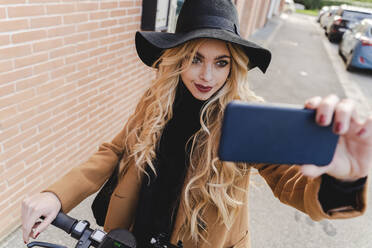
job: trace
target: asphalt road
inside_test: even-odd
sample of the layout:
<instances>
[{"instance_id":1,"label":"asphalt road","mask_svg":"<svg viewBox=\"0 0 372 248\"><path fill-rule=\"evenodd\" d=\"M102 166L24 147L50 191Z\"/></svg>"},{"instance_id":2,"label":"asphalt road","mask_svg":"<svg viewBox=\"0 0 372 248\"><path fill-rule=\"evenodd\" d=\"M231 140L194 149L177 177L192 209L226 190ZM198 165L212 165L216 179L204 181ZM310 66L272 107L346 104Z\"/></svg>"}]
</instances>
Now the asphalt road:
<instances>
[{"instance_id":1,"label":"asphalt road","mask_svg":"<svg viewBox=\"0 0 372 248\"><path fill-rule=\"evenodd\" d=\"M315 95L323 96L334 93L342 97L350 97L356 100L361 111L367 113L372 103L372 73L361 71L350 73L345 71L343 61L337 56L337 46L328 42L313 18L295 14L271 20L264 28L252 36L253 40L268 47L272 51L273 57L272 63L266 74L262 74L258 69L253 69L249 76L252 89L258 94L270 102L301 104L308 98ZM310 218L298 211L279 202L273 195L271 191L259 175L253 175L250 193L250 229L252 241L252 248L317 248L321 247L334 248L372 248L372 209L367 210L364 216L353 219L313 222ZM68 235L52 227L40 235L38 240L47 241L63 244L69 247L74 247L74 242ZM70 212L71 216L81 219L86 219L94 223L90 208L92 196ZM18 248L24 247L21 236L21 229L16 229L14 233L0 243L0 248ZM370 207L372 202L369 200Z\"/></svg>"},{"instance_id":2,"label":"asphalt road","mask_svg":"<svg viewBox=\"0 0 372 248\"><path fill-rule=\"evenodd\" d=\"M252 36L255 41L269 48L273 55L273 61L267 73L263 74L255 68L250 74L250 81L255 92L270 102L301 104L308 98L317 95L323 96L333 93L341 97L349 97L357 101L359 110L365 115L370 112L370 108L372 104L372 73L364 71L350 73L345 70L343 60L337 55L337 45L329 43L314 18L295 14L290 16L283 16L279 19L272 20L265 28ZM293 208L280 203L273 195L269 188L259 175L255 175L252 179L255 185L250 189L250 227L252 242L252 248L268 247L273 248L316 248L320 247L335 248L372 248L372 210L369 208L364 216L352 219L342 220L325 220L318 222L312 221L309 217ZM369 199L369 207L372 202Z\"/></svg>"}]
</instances>

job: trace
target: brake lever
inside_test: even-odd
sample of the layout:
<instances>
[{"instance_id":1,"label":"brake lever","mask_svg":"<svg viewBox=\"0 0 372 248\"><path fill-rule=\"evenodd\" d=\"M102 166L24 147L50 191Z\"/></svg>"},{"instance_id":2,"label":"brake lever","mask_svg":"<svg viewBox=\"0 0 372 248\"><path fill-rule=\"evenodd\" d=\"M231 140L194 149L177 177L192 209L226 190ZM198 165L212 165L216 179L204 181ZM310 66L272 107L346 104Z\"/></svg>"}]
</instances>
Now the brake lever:
<instances>
[{"instance_id":1,"label":"brake lever","mask_svg":"<svg viewBox=\"0 0 372 248\"><path fill-rule=\"evenodd\" d=\"M55 248L68 248L65 246L60 245L44 242L34 241L32 242L27 244L27 247L29 248L34 247L38 247Z\"/></svg>"}]
</instances>

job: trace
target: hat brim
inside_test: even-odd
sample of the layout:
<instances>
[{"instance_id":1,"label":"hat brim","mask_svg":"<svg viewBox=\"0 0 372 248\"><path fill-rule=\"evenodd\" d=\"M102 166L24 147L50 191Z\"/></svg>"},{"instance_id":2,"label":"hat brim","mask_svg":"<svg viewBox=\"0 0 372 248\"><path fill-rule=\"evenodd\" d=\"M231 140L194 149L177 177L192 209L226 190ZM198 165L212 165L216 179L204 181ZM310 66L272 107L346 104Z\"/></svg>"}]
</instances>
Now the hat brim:
<instances>
[{"instance_id":1,"label":"hat brim","mask_svg":"<svg viewBox=\"0 0 372 248\"><path fill-rule=\"evenodd\" d=\"M270 51L231 32L220 29L199 29L184 33L168 33L148 31L136 31L135 41L137 53L142 61L147 65L151 67L156 60L160 57L165 49L172 48L182 44L188 41L200 38L213 38L237 44L241 46L249 59L248 69L251 69L257 66L261 71L265 73L271 61L271 53Z\"/></svg>"}]
</instances>

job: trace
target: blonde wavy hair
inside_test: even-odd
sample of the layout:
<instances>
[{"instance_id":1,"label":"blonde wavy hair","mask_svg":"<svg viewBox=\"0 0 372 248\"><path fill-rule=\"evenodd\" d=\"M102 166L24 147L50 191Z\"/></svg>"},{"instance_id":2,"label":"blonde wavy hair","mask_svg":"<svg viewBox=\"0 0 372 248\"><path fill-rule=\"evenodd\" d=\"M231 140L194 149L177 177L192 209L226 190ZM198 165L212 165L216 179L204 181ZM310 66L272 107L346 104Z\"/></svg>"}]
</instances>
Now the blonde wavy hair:
<instances>
[{"instance_id":1,"label":"blonde wavy hair","mask_svg":"<svg viewBox=\"0 0 372 248\"><path fill-rule=\"evenodd\" d=\"M238 191L246 190L237 187L237 182L244 177L248 170L247 165L238 163L225 163L219 160L217 151L223 114L226 105L233 100L256 101L263 101L263 99L257 96L249 89L247 81L247 71L248 58L240 46L225 42L232 57L230 75L222 88L209 99L202 109L200 118L201 128L191 137L190 168L183 188L181 205L186 215L186 220L178 235L183 237L188 234L195 243L206 240L208 232L208 226L204 219L204 214L207 208L212 207L217 209L217 221L224 224L229 229L233 224L238 208L242 204L237 198ZM127 123L124 144L124 158L121 164L121 179L129 167L135 165L139 170L140 174L146 174L145 169L147 165L157 174L153 162L156 156L156 149L159 143L162 132L166 124L173 116L172 107L175 97L177 85L180 81L180 74L188 69L197 51L206 39L196 39L177 47L165 50L163 54L154 64L158 68L156 78L145 92Z\"/></svg>"}]
</instances>

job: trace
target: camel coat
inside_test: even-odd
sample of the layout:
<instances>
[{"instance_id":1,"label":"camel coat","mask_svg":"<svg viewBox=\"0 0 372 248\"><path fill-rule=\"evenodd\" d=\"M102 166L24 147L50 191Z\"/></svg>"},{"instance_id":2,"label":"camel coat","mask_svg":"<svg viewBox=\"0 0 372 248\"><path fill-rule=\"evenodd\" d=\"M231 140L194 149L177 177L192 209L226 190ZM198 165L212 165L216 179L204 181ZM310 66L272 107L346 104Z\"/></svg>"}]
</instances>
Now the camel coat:
<instances>
[{"instance_id":1,"label":"camel coat","mask_svg":"<svg viewBox=\"0 0 372 248\"><path fill-rule=\"evenodd\" d=\"M322 178L310 179L301 175L297 166L281 165L252 165L266 181L275 195L280 201L308 214L313 220L317 221L326 218L330 219L355 217L360 215L366 210L366 184L362 191L357 194L357 207L346 206L324 212L318 199L318 193ZM73 169L62 178L45 190L56 194L61 202L63 212L67 213L88 196L98 191L111 174L123 149L123 141L124 129L109 143L105 143L100 146L97 152L92 155L88 161ZM209 231L208 242L200 243L198 247L224 248L229 247L250 248L248 214L248 194L243 192L238 196L244 204L240 208L233 226L229 229L224 225L216 222L217 213L215 208L210 207L205 215ZM130 229L135 213L141 182L135 167L128 170L112 195L104 227L106 231L118 228ZM175 245L178 240L177 234L185 218L184 213L180 204L176 219L171 241ZM249 180L249 174L238 182L240 186L248 190ZM189 240L183 240L184 248L191 248L196 246Z\"/></svg>"}]
</instances>

